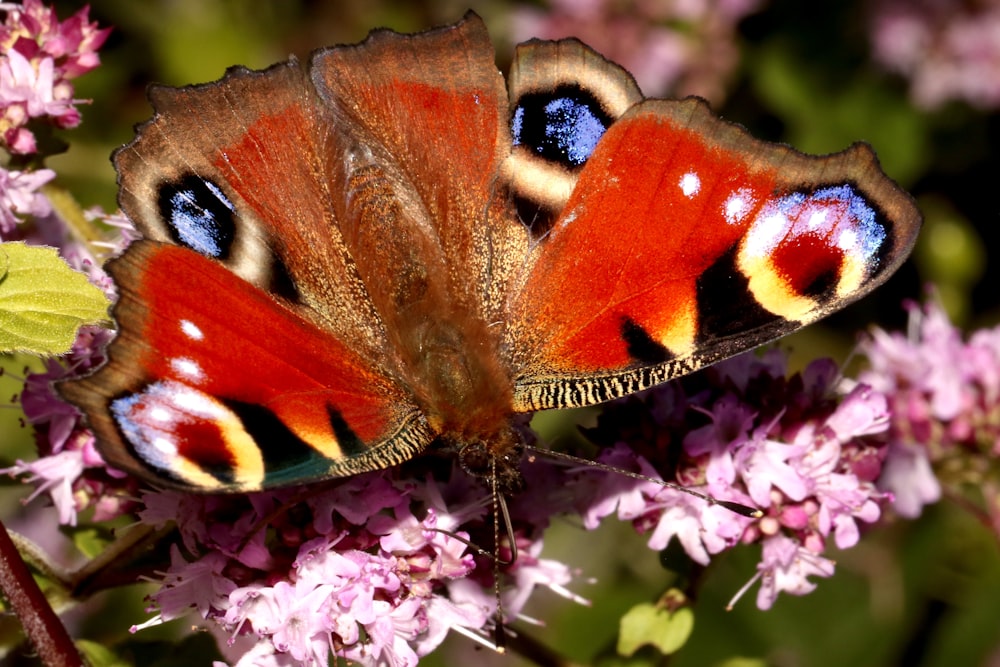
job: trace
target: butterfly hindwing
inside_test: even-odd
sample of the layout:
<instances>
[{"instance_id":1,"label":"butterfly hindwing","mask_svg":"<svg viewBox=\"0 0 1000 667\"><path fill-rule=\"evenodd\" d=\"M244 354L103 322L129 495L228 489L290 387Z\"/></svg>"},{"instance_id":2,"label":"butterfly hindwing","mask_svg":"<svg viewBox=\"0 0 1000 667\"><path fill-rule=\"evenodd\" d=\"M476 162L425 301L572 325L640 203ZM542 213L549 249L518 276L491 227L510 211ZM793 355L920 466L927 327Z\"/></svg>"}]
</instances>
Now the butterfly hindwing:
<instances>
[{"instance_id":1,"label":"butterfly hindwing","mask_svg":"<svg viewBox=\"0 0 1000 667\"><path fill-rule=\"evenodd\" d=\"M150 241L137 241L109 270L123 288L115 312L120 327L106 366L81 382L63 384L62 392L86 407L91 424L103 445L102 453L114 466L142 475L154 469L164 480L204 489L236 491L340 476L396 464L411 457L431 439L427 425L398 384L372 371L371 364L346 345L216 263L188 249Z\"/></svg>"}]
</instances>

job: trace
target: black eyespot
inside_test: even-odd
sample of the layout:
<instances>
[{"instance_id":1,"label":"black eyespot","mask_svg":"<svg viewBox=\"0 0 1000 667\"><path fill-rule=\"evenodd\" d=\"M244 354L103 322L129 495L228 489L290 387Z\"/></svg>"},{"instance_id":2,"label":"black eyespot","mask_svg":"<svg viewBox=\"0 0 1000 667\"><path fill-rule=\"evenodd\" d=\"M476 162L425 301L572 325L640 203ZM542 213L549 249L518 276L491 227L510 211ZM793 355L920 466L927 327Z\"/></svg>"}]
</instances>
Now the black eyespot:
<instances>
[{"instance_id":1,"label":"black eyespot","mask_svg":"<svg viewBox=\"0 0 1000 667\"><path fill-rule=\"evenodd\" d=\"M331 425L342 453L346 457L353 457L365 452L368 448L352 429L343 417L341 413L332 406L327 404L327 411Z\"/></svg>"},{"instance_id":2,"label":"black eyespot","mask_svg":"<svg viewBox=\"0 0 1000 667\"><path fill-rule=\"evenodd\" d=\"M773 324L779 317L763 308L751 294L747 277L740 271L736 264L737 245L733 245L697 278L698 319L698 344L705 345L716 340L759 330Z\"/></svg>"},{"instance_id":3,"label":"black eyespot","mask_svg":"<svg viewBox=\"0 0 1000 667\"><path fill-rule=\"evenodd\" d=\"M582 166L590 156L612 120L594 97L576 86L563 85L548 93L531 93L521 96L514 111L511 125L514 145L524 145L547 160L572 168Z\"/></svg>"},{"instance_id":4,"label":"black eyespot","mask_svg":"<svg viewBox=\"0 0 1000 667\"><path fill-rule=\"evenodd\" d=\"M646 364L656 364L666 362L674 356L664 345L653 339L641 325L630 318L626 317L622 320L621 335L627 346L628 352L631 357Z\"/></svg>"},{"instance_id":5,"label":"black eyespot","mask_svg":"<svg viewBox=\"0 0 1000 667\"><path fill-rule=\"evenodd\" d=\"M177 181L161 184L159 191L158 204L162 218L166 221L172 237L179 244L190 248L203 255L214 258L222 258L226 256L233 242L235 234L235 207L218 186L208 180L193 174L187 174Z\"/></svg>"}]
</instances>

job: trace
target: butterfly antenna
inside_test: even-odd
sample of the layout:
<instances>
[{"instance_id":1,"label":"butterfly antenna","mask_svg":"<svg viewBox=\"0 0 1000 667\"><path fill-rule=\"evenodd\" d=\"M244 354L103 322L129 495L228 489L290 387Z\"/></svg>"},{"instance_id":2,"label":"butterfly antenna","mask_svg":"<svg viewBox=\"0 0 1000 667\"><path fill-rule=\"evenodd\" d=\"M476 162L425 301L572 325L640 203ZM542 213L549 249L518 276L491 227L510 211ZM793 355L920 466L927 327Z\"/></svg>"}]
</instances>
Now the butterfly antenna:
<instances>
[{"instance_id":1,"label":"butterfly antenna","mask_svg":"<svg viewBox=\"0 0 1000 667\"><path fill-rule=\"evenodd\" d=\"M501 597L501 567L513 564L517 559L518 553L511 520L505 497L500 493L494 476L491 484L494 524L494 549L492 553L484 549L467 538L452 531L439 528L431 528L430 530L446 535L461 542L482 556L493 561L494 590L496 603L494 643L492 645L484 638L476 634L468 634L467 636L501 654L506 653L506 639L507 635ZM500 526L498 517L502 517L504 528L509 540L511 551L511 557L508 561L500 557Z\"/></svg>"},{"instance_id":2,"label":"butterfly antenna","mask_svg":"<svg viewBox=\"0 0 1000 667\"><path fill-rule=\"evenodd\" d=\"M759 509L736 502L722 500L680 485L660 479L611 466L584 458L571 455L566 453L532 448L526 448L529 453L529 460L532 460L535 455L567 461L636 479L649 482L685 493L700 499L711 505L717 505L745 517L757 519L763 517L763 512Z\"/></svg>"},{"instance_id":3,"label":"butterfly antenna","mask_svg":"<svg viewBox=\"0 0 1000 667\"><path fill-rule=\"evenodd\" d=\"M491 473L491 483L493 510L494 549L493 564L494 590L496 601L495 628L494 644L497 653L502 654L506 653L506 641L505 622L502 604L501 591L501 566L514 563L517 559L517 548L512 525L506 501L498 486L497 465L497 460L495 456L490 459ZM500 521L501 517L510 544L511 556L509 561L505 562L500 558Z\"/></svg>"}]
</instances>

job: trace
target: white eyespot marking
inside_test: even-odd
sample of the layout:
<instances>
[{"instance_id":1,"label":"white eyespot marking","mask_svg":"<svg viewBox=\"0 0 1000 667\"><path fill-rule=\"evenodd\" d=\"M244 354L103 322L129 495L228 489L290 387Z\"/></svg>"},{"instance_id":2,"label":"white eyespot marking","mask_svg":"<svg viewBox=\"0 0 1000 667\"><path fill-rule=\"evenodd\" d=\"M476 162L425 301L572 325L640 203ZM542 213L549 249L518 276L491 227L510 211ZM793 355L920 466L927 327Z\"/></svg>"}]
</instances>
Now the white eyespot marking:
<instances>
[{"instance_id":1,"label":"white eyespot marking","mask_svg":"<svg viewBox=\"0 0 1000 667\"><path fill-rule=\"evenodd\" d=\"M690 198L699 193L701 185L700 179L696 173L692 172L687 172L680 177L679 186L682 192L686 197Z\"/></svg>"},{"instance_id":2,"label":"white eyespot marking","mask_svg":"<svg viewBox=\"0 0 1000 667\"><path fill-rule=\"evenodd\" d=\"M167 423L173 421L173 415L166 409L162 407L152 407L149 413L150 419L157 422Z\"/></svg>"},{"instance_id":3,"label":"white eyespot marking","mask_svg":"<svg viewBox=\"0 0 1000 667\"><path fill-rule=\"evenodd\" d=\"M194 360L190 358L174 358L170 360L170 366L177 374L194 381L199 381L204 378L204 374L199 364Z\"/></svg>"},{"instance_id":4,"label":"white eyespot marking","mask_svg":"<svg viewBox=\"0 0 1000 667\"><path fill-rule=\"evenodd\" d=\"M723 214L729 224L737 224L743 221L746 216L756 203L755 198L750 190L745 188L741 188L732 194L725 200Z\"/></svg>"},{"instance_id":5,"label":"white eyespot marking","mask_svg":"<svg viewBox=\"0 0 1000 667\"><path fill-rule=\"evenodd\" d=\"M821 209L814 212L810 215L807 225L807 228L811 230L819 228L823 226L827 218L828 213L828 209Z\"/></svg>"},{"instance_id":6,"label":"white eyespot marking","mask_svg":"<svg viewBox=\"0 0 1000 667\"><path fill-rule=\"evenodd\" d=\"M769 254L776 246L783 235L787 232L789 225L788 218L781 212L771 212L770 214L760 217L753 225L746 238L746 251L750 256L757 257Z\"/></svg>"},{"instance_id":7,"label":"white eyespot marking","mask_svg":"<svg viewBox=\"0 0 1000 667\"><path fill-rule=\"evenodd\" d=\"M178 453L178 449L176 443L172 440L165 437L157 437L152 440L152 446L159 452L168 457L175 457Z\"/></svg>"},{"instance_id":8,"label":"white eyespot marking","mask_svg":"<svg viewBox=\"0 0 1000 667\"><path fill-rule=\"evenodd\" d=\"M853 229L843 229L838 238L837 243L838 247L844 250L852 250L858 247L860 241L857 232Z\"/></svg>"},{"instance_id":9,"label":"white eyespot marking","mask_svg":"<svg viewBox=\"0 0 1000 667\"><path fill-rule=\"evenodd\" d=\"M204 334L198 326L189 320L181 320L180 325L181 330L188 338L199 341L204 339Z\"/></svg>"},{"instance_id":10,"label":"white eyespot marking","mask_svg":"<svg viewBox=\"0 0 1000 667\"><path fill-rule=\"evenodd\" d=\"M220 406L213 398L197 390L179 384L171 397L174 406L195 416L212 419L221 416Z\"/></svg>"}]
</instances>

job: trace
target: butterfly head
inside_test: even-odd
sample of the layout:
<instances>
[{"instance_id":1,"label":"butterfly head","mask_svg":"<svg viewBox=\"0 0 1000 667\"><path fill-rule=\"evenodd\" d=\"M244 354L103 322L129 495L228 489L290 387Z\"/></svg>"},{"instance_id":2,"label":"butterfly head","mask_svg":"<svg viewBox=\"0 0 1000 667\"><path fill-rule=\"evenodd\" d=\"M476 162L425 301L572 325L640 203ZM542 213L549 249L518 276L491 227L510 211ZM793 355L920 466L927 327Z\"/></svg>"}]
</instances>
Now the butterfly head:
<instances>
[{"instance_id":1,"label":"butterfly head","mask_svg":"<svg viewBox=\"0 0 1000 667\"><path fill-rule=\"evenodd\" d=\"M500 493L508 496L516 494L523 490L525 483L521 470L521 466L525 447L525 439L521 432L515 428L506 428L487 438L475 436L456 441L446 438L441 438L445 448L456 452L459 465L467 473L487 483Z\"/></svg>"}]
</instances>

